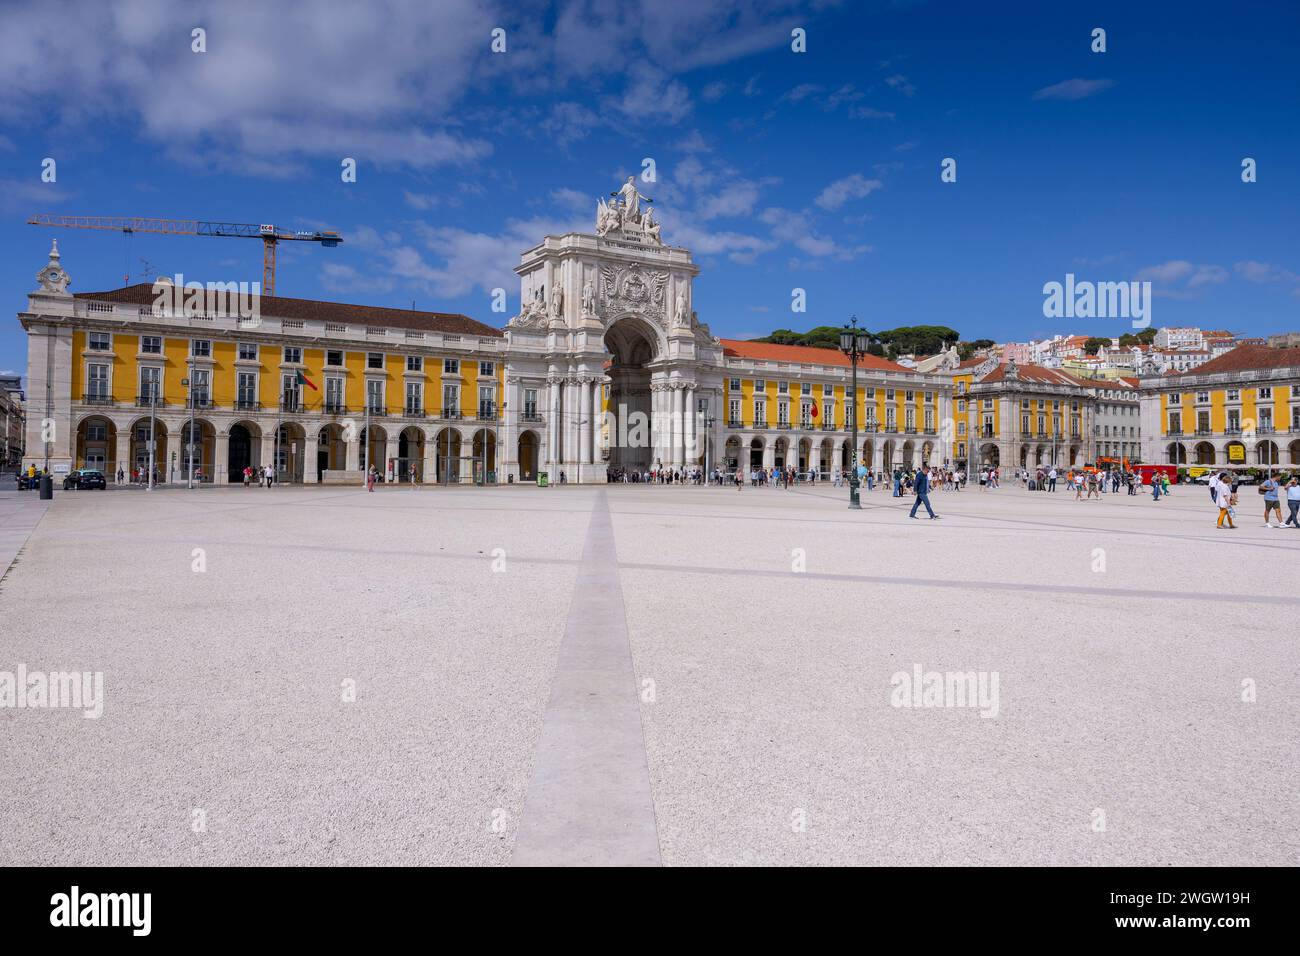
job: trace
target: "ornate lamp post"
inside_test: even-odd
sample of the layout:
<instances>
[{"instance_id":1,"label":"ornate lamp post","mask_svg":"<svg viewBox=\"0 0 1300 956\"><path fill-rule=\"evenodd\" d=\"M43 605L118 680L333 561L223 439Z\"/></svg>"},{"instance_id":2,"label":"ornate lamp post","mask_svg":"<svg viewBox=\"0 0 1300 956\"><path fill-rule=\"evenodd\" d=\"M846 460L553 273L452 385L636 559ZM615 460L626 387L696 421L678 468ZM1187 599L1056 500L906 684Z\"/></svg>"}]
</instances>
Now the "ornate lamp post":
<instances>
[{"instance_id":1,"label":"ornate lamp post","mask_svg":"<svg viewBox=\"0 0 1300 956\"><path fill-rule=\"evenodd\" d=\"M865 330L858 330L855 314L840 333L840 349L850 360L852 369L849 401L851 420L851 431L852 453L850 457L850 494L849 509L861 509L859 491L858 464L857 365L862 355L868 354L869 337Z\"/></svg>"}]
</instances>

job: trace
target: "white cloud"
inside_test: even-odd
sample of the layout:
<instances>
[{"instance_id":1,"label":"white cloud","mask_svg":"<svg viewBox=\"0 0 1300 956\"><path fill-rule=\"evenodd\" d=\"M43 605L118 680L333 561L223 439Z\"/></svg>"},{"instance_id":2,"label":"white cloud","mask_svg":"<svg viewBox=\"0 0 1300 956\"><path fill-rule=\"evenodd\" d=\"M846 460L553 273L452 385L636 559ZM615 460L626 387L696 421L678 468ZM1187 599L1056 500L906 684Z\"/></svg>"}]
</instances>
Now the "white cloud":
<instances>
[{"instance_id":1,"label":"white cloud","mask_svg":"<svg viewBox=\"0 0 1300 956\"><path fill-rule=\"evenodd\" d=\"M1138 271L1137 278L1141 280L1163 283L1172 283L1187 278L1195 272L1195 265L1185 260L1171 260L1164 263L1143 268Z\"/></svg>"},{"instance_id":2,"label":"white cloud","mask_svg":"<svg viewBox=\"0 0 1300 956\"><path fill-rule=\"evenodd\" d=\"M1091 80L1079 78L1074 78L1037 90L1033 95L1033 100L1062 100L1071 101L1083 99L1101 92L1114 86L1115 82L1110 79L1099 79Z\"/></svg>"},{"instance_id":3,"label":"white cloud","mask_svg":"<svg viewBox=\"0 0 1300 956\"><path fill-rule=\"evenodd\" d=\"M863 198L883 185L879 179L868 179L856 173L835 181L828 185L815 199L816 204L826 210L836 210L852 199Z\"/></svg>"},{"instance_id":4,"label":"white cloud","mask_svg":"<svg viewBox=\"0 0 1300 956\"><path fill-rule=\"evenodd\" d=\"M908 97L913 96L916 91L916 87L909 81L907 77L901 74L895 74L885 78L884 82L889 86L899 92Z\"/></svg>"}]
</instances>

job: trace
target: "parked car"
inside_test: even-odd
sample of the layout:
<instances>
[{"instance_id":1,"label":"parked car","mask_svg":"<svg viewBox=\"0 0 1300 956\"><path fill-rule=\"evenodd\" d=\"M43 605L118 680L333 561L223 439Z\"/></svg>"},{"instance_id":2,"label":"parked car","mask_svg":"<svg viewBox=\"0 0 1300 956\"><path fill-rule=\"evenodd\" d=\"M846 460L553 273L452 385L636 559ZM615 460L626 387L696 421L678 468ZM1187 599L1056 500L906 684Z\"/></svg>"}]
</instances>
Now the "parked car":
<instances>
[{"instance_id":1,"label":"parked car","mask_svg":"<svg viewBox=\"0 0 1300 956\"><path fill-rule=\"evenodd\" d=\"M106 490L106 480L104 474L100 471L92 469L80 469L70 472L63 480L63 490L78 489L93 489Z\"/></svg>"},{"instance_id":2,"label":"parked car","mask_svg":"<svg viewBox=\"0 0 1300 956\"><path fill-rule=\"evenodd\" d=\"M29 477L26 471L19 471L16 475L17 490L29 490L37 488L39 482L40 474L39 473L33 477Z\"/></svg>"}]
</instances>

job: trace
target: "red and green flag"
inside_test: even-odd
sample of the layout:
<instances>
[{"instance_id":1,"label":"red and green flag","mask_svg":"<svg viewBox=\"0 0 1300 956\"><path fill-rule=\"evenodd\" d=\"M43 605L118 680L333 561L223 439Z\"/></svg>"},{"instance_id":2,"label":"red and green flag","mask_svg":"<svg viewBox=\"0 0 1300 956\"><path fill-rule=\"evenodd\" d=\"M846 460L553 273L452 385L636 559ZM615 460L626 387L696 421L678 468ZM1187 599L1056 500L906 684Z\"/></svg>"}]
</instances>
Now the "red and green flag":
<instances>
[{"instance_id":1,"label":"red and green flag","mask_svg":"<svg viewBox=\"0 0 1300 956\"><path fill-rule=\"evenodd\" d=\"M319 391L317 387L305 374L302 370L297 370L296 375L296 384L300 386L305 384L311 388L312 390Z\"/></svg>"}]
</instances>

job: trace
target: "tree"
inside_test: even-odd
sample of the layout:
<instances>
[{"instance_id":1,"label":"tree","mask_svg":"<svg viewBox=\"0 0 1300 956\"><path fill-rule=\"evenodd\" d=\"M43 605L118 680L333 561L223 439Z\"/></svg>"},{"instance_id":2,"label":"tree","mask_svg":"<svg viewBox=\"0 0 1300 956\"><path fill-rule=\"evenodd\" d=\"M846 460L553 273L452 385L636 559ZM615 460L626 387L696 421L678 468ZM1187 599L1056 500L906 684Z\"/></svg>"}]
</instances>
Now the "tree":
<instances>
[{"instance_id":1,"label":"tree","mask_svg":"<svg viewBox=\"0 0 1300 956\"><path fill-rule=\"evenodd\" d=\"M1108 337L1094 337L1088 338L1084 344L1084 352L1088 355L1096 355L1100 348L1105 347L1110 347L1112 340Z\"/></svg>"}]
</instances>

